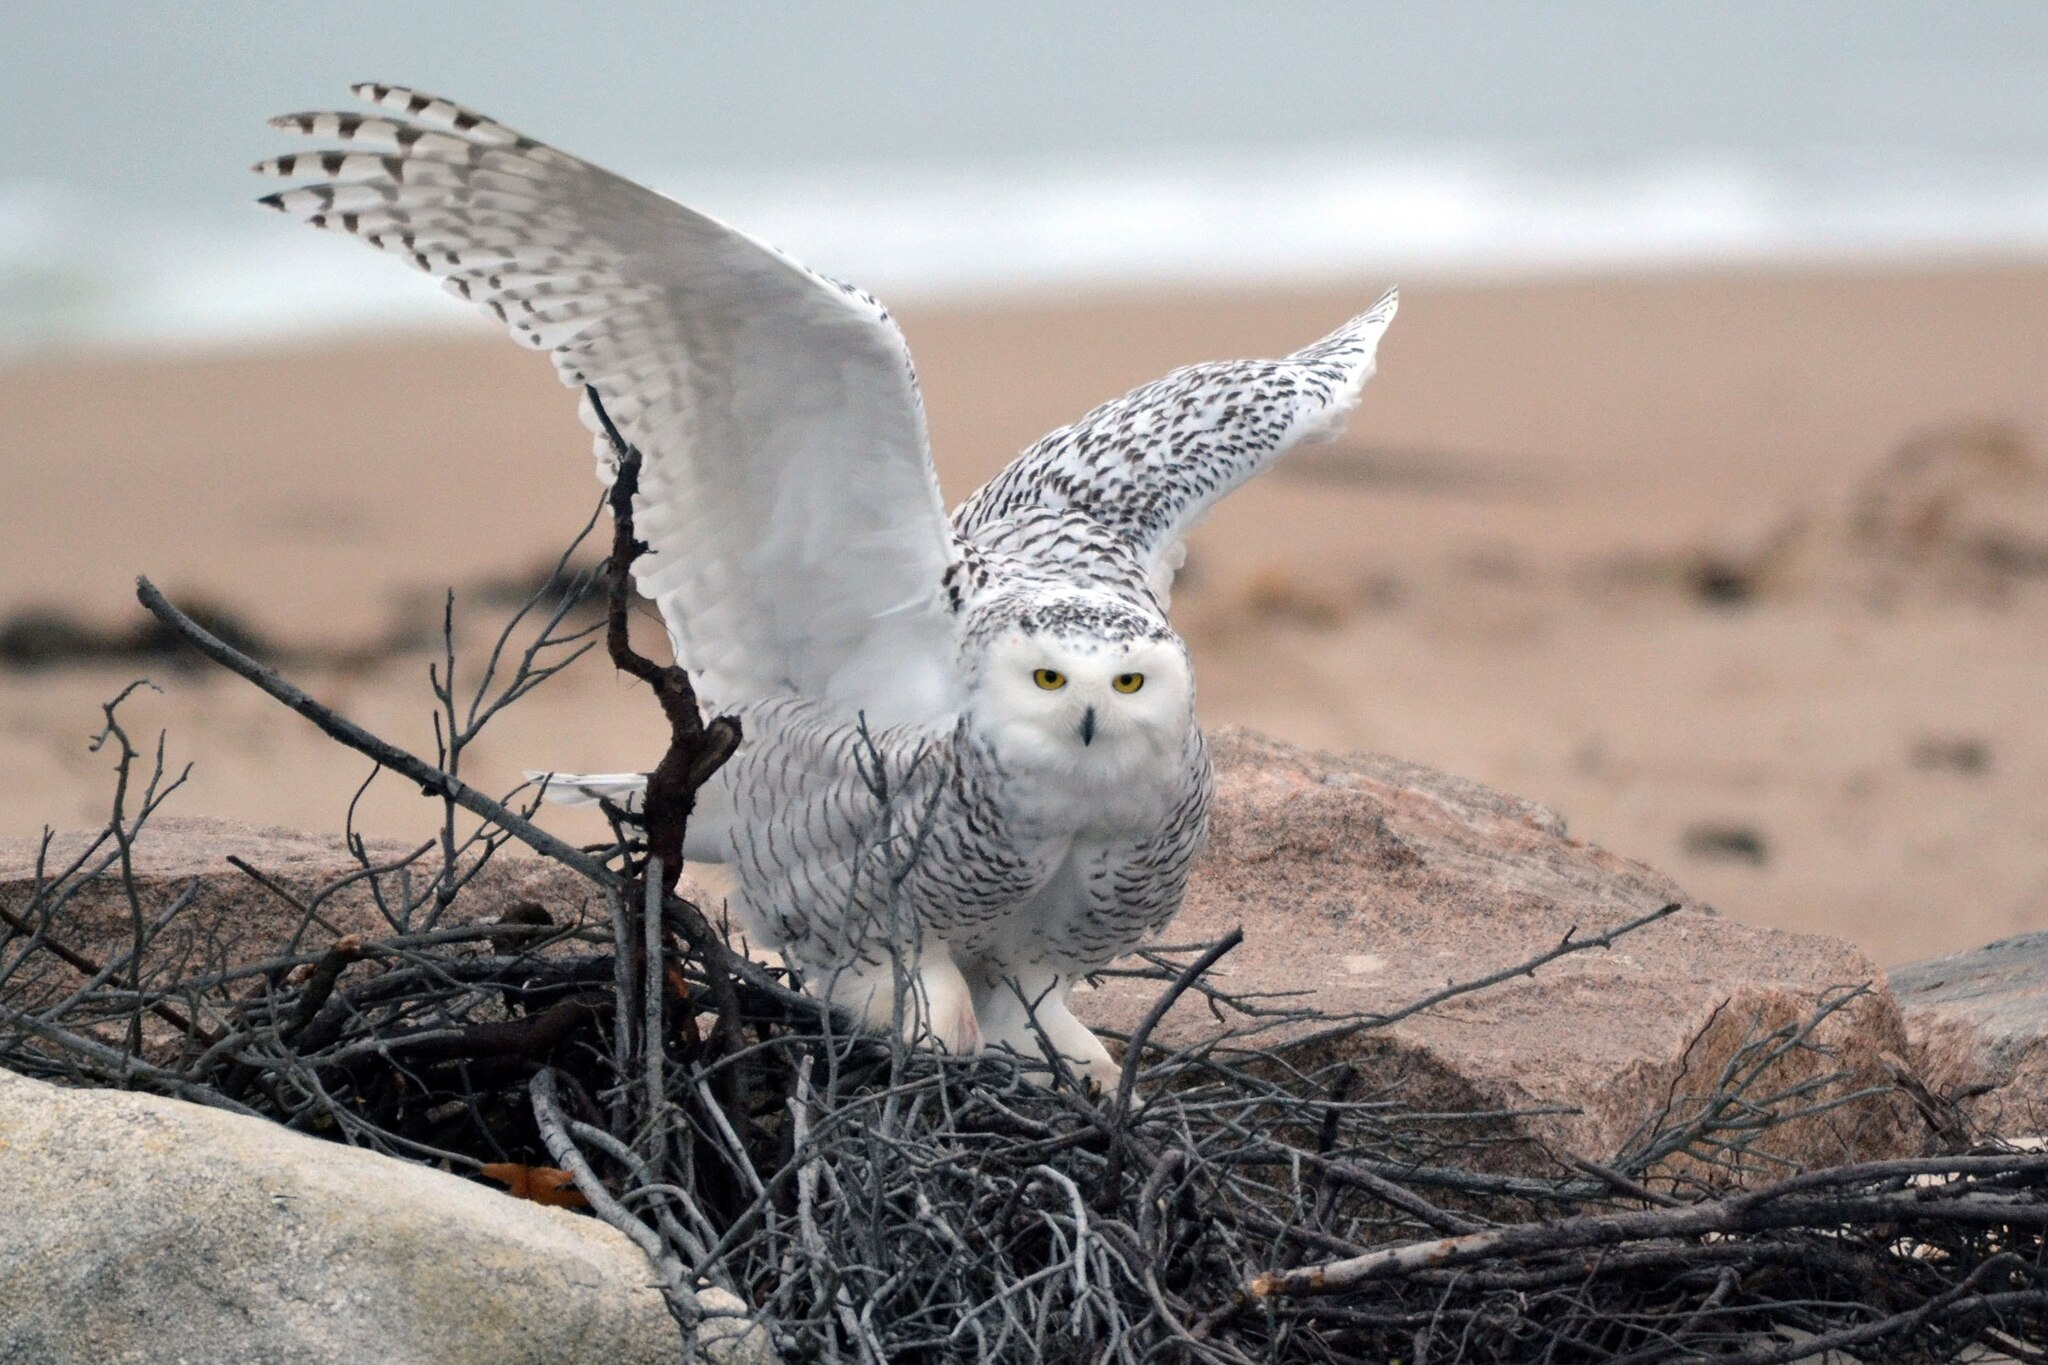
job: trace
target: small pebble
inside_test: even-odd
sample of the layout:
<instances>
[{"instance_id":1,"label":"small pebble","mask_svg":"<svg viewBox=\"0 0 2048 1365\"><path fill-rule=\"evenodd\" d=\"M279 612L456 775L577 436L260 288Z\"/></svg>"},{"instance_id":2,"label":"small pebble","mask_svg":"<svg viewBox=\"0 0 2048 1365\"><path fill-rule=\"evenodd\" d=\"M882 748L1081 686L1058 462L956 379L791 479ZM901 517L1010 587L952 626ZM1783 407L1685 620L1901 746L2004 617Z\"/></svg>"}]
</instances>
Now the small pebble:
<instances>
[{"instance_id":1,"label":"small pebble","mask_svg":"<svg viewBox=\"0 0 2048 1365\"><path fill-rule=\"evenodd\" d=\"M1749 825L1703 823L1687 828L1682 839L1682 847L1686 854L1694 857L1744 861L1761 866L1769 861L1768 844L1761 832Z\"/></svg>"}]
</instances>

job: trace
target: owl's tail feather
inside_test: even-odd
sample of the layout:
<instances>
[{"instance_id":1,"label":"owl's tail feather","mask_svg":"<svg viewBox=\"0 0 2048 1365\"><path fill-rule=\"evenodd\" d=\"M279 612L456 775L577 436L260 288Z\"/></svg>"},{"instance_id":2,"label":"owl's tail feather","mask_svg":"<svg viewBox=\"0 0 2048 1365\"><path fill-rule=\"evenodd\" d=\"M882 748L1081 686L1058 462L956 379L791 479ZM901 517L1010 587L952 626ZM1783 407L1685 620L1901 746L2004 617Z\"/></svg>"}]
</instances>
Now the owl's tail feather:
<instances>
[{"instance_id":1,"label":"owl's tail feather","mask_svg":"<svg viewBox=\"0 0 2048 1365\"><path fill-rule=\"evenodd\" d=\"M635 817L643 810L648 779L644 773L572 774L528 770L525 776L539 787L546 802L574 807L594 807L606 802ZM683 852L693 862L725 862L732 856L726 839L733 808L728 790L716 780L699 789L688 825Z\"/></svg>"},{"instance_id":2,"label":"owl's tail feather","mask_svg":"<svg viewBox=\"0 0 2048 1365\"><path fill-rule=\"evenodd\" d=\"M637 814L643 807L648 775L640 773L586 774L582 775L528 770L525 775L532 782L541 786L544 799L551 803L575 807L590 807L607 801L629 813Z\"/></svg>"}]
</instances>

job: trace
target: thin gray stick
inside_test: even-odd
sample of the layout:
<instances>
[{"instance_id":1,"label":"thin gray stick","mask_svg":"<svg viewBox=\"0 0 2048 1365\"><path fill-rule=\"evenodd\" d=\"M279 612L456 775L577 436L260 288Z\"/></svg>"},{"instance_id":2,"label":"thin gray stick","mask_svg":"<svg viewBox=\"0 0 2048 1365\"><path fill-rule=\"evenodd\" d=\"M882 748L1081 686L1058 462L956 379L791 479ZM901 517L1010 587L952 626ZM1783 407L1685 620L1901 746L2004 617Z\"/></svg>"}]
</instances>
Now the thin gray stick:
<instances>
[{"instance_id":1,"label":"thin gray stick","mask_svg":"<svg viewBox=\"0 0 2048 1365\"><path fill-rule=\"evenodd\" d=\"M1385 1027L1458 997L1494 986L1521 976L1532 976L1537 969L1570 954L1611 947L1615 940L1680 911L1683 903L1670 903L1588 939L1576 937L1576 927L1568 931L1561 942L1549 950L1485 976L1457 982L1389 1013L1362 1016L1334 1027L1291 1039L1285 1045L1289 1050L1310 1048L1337 1041L1363 1031Z\"/></svg>"},{"instance_id":2,"label":"thin gray stick","mask_svg":"<svg viewBox=\"0 0 2048 1365\"><path fill-rule=\"evenodd\" d=\"M617 1202L582 1155L568 1132L568 1120L561 1110L553 1069L544 1067L537 1071L529 1084L532 1107L541 1136L555 1162L575 1176L577 1187L600 1217L635 1243L648 1259L659 1278L672 1310L692 1329L706 1314L693 1288L684 1280L682 1263L647 1226Z\"/></svg>"},{"instance_id":3,"label":"thin gray stick","mask_svg":"<svg viewBox=\"0 0 2048 1365\"><path fill-rule=\"evenodd\" d=\"M663 1025L663 1000L665 989L663 966L662 916L664 903L662 858L657 854L649 856L644 875L642 1018L643 1080L646 1097L646 1112L643 1121L648 1160L658 1161L665 1143L667 1110L666 1047Z\"/></svg>"}]
</instances>

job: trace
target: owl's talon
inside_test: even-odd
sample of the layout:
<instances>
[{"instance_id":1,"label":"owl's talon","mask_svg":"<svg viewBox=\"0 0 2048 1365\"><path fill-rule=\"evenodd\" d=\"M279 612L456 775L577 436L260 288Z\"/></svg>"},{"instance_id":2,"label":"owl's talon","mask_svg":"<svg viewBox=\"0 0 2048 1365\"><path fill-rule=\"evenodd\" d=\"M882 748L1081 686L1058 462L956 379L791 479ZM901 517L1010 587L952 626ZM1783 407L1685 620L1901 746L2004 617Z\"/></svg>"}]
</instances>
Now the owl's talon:
<instances>
[{"instance_id":1,"label":"owl's talon","mask_svg":"<svg viewBox=\"0 0 2048 1365\"><path fill-rule=\"evenodd\" d=\"M984 1038L970 1001L963 1003L948 1025L934 1028L931 1033L932 1042L941 1050L954 1056L975 1056L983 1050Z\"/></svg>"},{"instance_id":2,"label":"owl's talon","mask_svg":"<svg viewBox=\"0 0 2048 1365\"><path fill-rule=\"evenodd\" d=\"M1083 1060L1075 1065L1076 1074L1092 1097L1104 1098L1114 1094L1121 1082L1121 1067L1106 1055L1099 1059L1092 1058Z\"/></svg>"},{"instance_id":3,"label":"owl's talon","mask_svg":"<svg viewBox=\"0 0 2048 1365\"><path fill-rule=\"evenodd\" d=\"M969 986L952 959L941 950L928 950L908 973L899 1021L897 1002L898 970L896 964L872 965L856 962L820 973L828 999L858 1015L872 1031L886 1035L899 1028L904 1041L959 1056L977 1055L984 1047L984 1035Z\"/></svg>"},{"instance_id":4,"label":"owl's talon","mask_svg":"<svg viewBox=\"0 0 2048 1365\"><path fill-rule=\"evenodd\" d=\"M927 955L918 966L913 985L913 1011L906 1011L905 1027L914 1043L927 1035L934 1046L950 1055L971 1056L980 1053L984 1042L970 987L950 957Z\"/></svg>"}]
</instances>

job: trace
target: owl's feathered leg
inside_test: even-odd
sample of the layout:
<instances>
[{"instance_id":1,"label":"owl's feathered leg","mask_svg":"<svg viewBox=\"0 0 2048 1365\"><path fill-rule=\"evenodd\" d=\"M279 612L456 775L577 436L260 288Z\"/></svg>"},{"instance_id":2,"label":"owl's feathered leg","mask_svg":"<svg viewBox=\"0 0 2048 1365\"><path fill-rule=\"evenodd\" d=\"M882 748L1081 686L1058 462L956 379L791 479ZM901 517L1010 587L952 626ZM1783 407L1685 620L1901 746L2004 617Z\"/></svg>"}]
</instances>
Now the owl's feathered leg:
<instances>
[{"instance_id":1,"label":"owl's feathered leg","mask_svg":"<svg viewBox=\"0 0 2048 1365\"><path fill-rule=\"evenodd\" d=\"M914 1043L928 1043L952 1055L973 1055L981 1050L984 1039L970 986L945 947L929 943L916 959L904 963L907 990L900 1021L905 1039ZM812 978L827 999L859 1017L873 1032L886 1033L896 1026L897 965L889 960L879 964L859 961L813 973Z\"/></svg>"},{"instance_id":2,"label":"owl's feathered leg","mask_svg":"<svg viewBox=\"0 0 2048 1365\"><path fill-rule=\"evenodd\" d=\"M1080 1078L1106 1092L1114 1088L1119 1078L1119 1069L1102 1042L1072 1014L1069 1002L1076 978L1042 968L1025 968L988 983L975 995L985 1042L990 1047L1007 1047L1026 1059L1044 1058L1049 1043Z\"/></svg>"}]
</instances>

